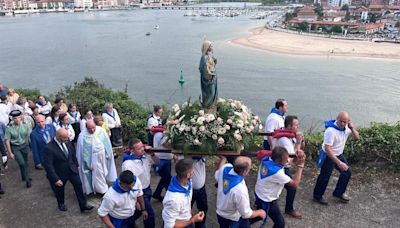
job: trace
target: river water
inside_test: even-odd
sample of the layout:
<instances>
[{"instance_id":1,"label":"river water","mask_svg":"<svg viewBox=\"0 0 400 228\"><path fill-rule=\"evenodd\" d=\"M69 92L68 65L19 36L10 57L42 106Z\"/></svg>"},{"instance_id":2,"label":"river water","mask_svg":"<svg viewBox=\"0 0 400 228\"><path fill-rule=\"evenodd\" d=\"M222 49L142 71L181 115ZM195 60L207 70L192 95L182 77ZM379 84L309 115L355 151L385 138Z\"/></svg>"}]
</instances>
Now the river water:
<instances>
[{"instance_id":1,"label":"river water","mask_svg":"<svg viewBox=\"0 0 400 228\"><path fill-rule=\"evenodd\" d=\"M0 18L0 82L10 87L21 87L38 88L45 94L53 93L62 87L81 80L86 76L94 77L107 86L120 91L128 84L128 93L136 101L148 107L154 104L165 104L182 103L190 97L197 100L201 92L198 68L202 36L207 35L210 40L214 41L215 55L218 59L217 64L219 93L220 97L239 99L264 119L277 98L286 98L289 102L289 113L298 115L304 129L333 117L341 110L349 111L353 122L362 127L372 122L397 122L400 118L399 86L400 86L399 62L387 60L291 56L274 54L238 46L230 43L231 39L249 34L249 29L264 25L264 21L250 20L248 14L233 18L183 17L185 11L175 10L132 10L102 12L51 14ZM178 82L181 69L186 79L185 85L181 88ZM156 25L160 26L158 30L153 29ZM145 36L148 31L151 35Z\"/></svg>"}]
</instances>

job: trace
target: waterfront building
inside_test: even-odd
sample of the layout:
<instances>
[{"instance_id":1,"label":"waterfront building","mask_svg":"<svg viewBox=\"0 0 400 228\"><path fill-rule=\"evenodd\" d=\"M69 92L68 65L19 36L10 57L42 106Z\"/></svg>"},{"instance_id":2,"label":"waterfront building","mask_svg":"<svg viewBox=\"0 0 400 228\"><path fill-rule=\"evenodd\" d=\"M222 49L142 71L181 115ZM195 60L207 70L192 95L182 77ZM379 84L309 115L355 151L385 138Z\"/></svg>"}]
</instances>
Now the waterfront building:
<instances>
[{"instance_id":1,"label":"waterfront building","mask_svg":"<svg viewBox=\"0 0 400 228\"><path fill-rule=\"evenodd\" d=\"M75 8L92 8L93 6L93 1L91 0L74 0L74 4Z\"/></svg>"}]
</instances>

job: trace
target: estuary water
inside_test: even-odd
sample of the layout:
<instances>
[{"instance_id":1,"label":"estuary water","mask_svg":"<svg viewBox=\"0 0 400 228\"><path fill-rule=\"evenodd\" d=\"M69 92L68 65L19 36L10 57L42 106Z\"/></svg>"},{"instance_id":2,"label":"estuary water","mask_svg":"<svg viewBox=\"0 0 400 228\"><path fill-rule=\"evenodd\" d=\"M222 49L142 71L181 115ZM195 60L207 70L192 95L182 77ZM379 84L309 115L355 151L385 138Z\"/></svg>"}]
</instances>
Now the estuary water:
<instances>
[{"instance_id":1,"label":"estuary water","mask_svg":"<svg viewBox=\"0 0 400 228\"><path fill-rule=\"evenodd\" d=\"M147 107L157 104L167 104L182 103L189 98L198 99L201 92L198 67L201 53L201 44L204 34L213 42L217 61L219 97L240 99L262 118L266 117L277 98L286 98L289 102L289 113L299 115L303 130L332 117L342 110L349 110L352 121L359 126L364 126L372 122L396 122L400 120L400 70L399 61L368 59L292 56L276 54L238 46L228 42L234 38L249 35L249 29L265 25L265 20L251 20L249 14L233 18L193 17L184 17L185 10L132 10L99 12L47 14L12 17L0 17L0 82L10 87L38 88L45 94L50 94L87 76L93 77L114 90L123 90L127 84L130 97ZM182 88L178 82L181 69L186 80Z\"/></svg>"}]
</instances>

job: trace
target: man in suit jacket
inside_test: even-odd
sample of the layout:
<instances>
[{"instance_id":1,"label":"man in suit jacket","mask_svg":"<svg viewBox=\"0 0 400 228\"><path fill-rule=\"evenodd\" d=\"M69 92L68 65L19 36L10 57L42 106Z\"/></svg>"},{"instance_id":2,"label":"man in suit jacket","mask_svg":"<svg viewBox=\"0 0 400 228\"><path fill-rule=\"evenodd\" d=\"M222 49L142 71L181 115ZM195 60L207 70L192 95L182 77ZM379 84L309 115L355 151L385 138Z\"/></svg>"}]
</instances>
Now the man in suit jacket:
<instances>
[{"instance_id":1,"label":"man in suit jacket","mask_svg":"<svg viewBox=\"0 0 400 228\"><path fill-rule=\"evenodd\" d=\"M64 203L64 187L68 180L72 183L76 195L78 200L81 212L93 209L93 206L87 205L87 201L82 189L82 184L80 180L78 168L78 163L76 157L76 153L74 145L68 140L68 130L61 128L56 132L56 137L52 141L48 143L44 150L44 166L47 173L47 178L49 179L50 183L54 185L54 189L58 204L59 211L66 211L67 209Z\"/></svg>"}]
</instances>

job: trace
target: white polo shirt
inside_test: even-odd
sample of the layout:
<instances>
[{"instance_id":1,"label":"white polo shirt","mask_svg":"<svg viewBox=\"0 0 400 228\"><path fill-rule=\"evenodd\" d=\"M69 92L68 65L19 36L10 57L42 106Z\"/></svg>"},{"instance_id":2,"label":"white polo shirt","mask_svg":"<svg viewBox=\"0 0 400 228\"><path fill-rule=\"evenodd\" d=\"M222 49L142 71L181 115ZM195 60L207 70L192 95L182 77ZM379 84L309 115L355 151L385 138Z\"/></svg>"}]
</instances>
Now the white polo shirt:
<instances>
[{"instance_id":1,"label":"white polo shirt","mask_svg":"<svg viewBox=\"0 0 400 228\"><path fill-rule=\"evenodd\" d=\"M289 155L294 155L296 154L294 150L295 144L296 144L296 140L295 138L281 137L282 138L278 138L275 143L274 146L275 147L280 146L278 147L283 147L288 151Z\"/></svg>"},{"instance_id":2,"label":"white polo shirt","mask_svg":"<svg viewBox=\"0 0 400 228\"><path fill-rule=\"evenodd\" d=\"M264 131L269 133L274 132L275 129L280 129L284 127L284 116L281 116L275 113L270 113L266 119L265 123L265 127ZM269 138L266 136L264 136L264 140L266 140ZM275 139L273 139L274 141L275 143Z\"/></svg>"},{"instance_id":3,"label":"white polo shirt","mask_svg":"<svg viewBox=\"0 0 400 228\"><path fill-rule=\"evenodd\" d=\"M255 187L255 192L260 199L265 202L271 202L278 199L284 187L284 185L291 181L291 178L284 173L284 169L283 168L279 170L279 171L272 175L261 179L260 171L261 165L257 174L257 181Z\"/></svg>"},{"instance_id":4,"label":"white polo shirt","mask_svg":"<svg viewBox=\"0 0 400 228\"><path fill-rule=\"evenodd\" d=\"M128 193L119 193L115 191L111 186L104 196L101 205L98 210L98 215L103 217L109 214L113 217L119 219L126 219L134 215L135 210L135 206L137 201L137 197L141 196L143 195L142 186L139 178L136 178L136 181L133 187L133 189L137 191L131 191Z\"/></svg>"},{"instance_id":5,"label":"white polo shirt","mask_svg":"<svg viewBox=\"0 0 400 228\"><path fill-rule=\"evenodd\" d=\"M325 152L325 145L329 145L332 146L333 153L336 157L342 154L348 137L351 133L351 131L347 126L345 130L346 131L340 131L334 128L330 127L325 130L324 135L324 140L322 146L322 148Z\"/></svg>"},{"instance_id":6,"label":"white polo shirt","mask_svg":"<svg viewBox=\"0 0 400 228\"><path fill-rule=\"evenodd\" d=\"M158 132L154 134L153 140L153 144L154 148L159 148L166 149L163 145L164 141L165 143L165 138L162 136L164 136L162 132ZM161 159L165 160L169 160L173 159L173 154L171 153L155 153L155 155Z\"/></svg>"},{"instance_id":7,"label":"white polo shirt","mask_svg":"<svg viewBox=\"0 0 400 228\"><path fill-rule=\"evenodd\" d=\"M161 121L160 117L158 117L153 113L151 117L148 118L147 125L147 129L150 129L155 126L159 126Z\"/></svg>"},{"instance_id":8,"label":"white polo shirt","mask_svg":"<svg viewBox=\"0 0 400 228\"><path fill-rule=\"evenodd\" d=\"M204 157L202 159L196 160L198 159L193 159L194 173L193 171L192 182L193 189L198 190L202 188L205 184L206 176L206 161Z\"/></svg>"},{"instance_id":9,"label":"white polo shirt","mask_svg":"<svg viewBox=\"0 0 400 228\"><path fill-rule=\"evenodd\" d=\"M250 201L247 187L244 178L239 184L234 187L226 194L224 194L223 189L224 184L223 183L223 171L226 167L234 167L229 163L223 166L215 172L215 178L218 183L217 198L217 208L216 213L223 218L228 219L234 221L238 221L241 217L245 219L249 218L252 215L253 211L250 206ZM237 175L233 168L232 168L229 174Z\"/></svg>"},{"instance_id":10,"label":"white polo shirt","mask_svg":"<svg viewBox=\"0 0 400 228\"><path fill-rule=\"evenodd\" d=\"M193 192L191 188L189 197L184 194L185 193L167 191L164 197L163 203L162 218L164 222L164 228L170 228L174 227L176 220L189 221L192 216L191 211L191 201Z\"/></svg>"},{"instance_id":11,"label":"white polo shirt","mask_svg":"<svg viewBox=\"0 0 400 228\"><path fill-rule=\"evenodd\" d=\"M128 170L132 172L133 174L139 178L142 184L143 189L147 189L150 185L151 175L151 169L154 162L151 156L147 154L143 154L144 158L141 160L137 159L133 160L127 160L122 163L122 171Z\"/></svg>"},{"instance_id":12,"label":"white polo shirt","mask_svg":"<svg viewBox=\"0 0 400 228\"><path fill-rule=\"evenodd\" d=\"M117 110L113 108L113 112L111 113L103 113L102 116L105 124L106 123L109 127L110 129L115 128L116 124L121 125L121 121L119 116Z\"/></svg>"}]
</instances>

